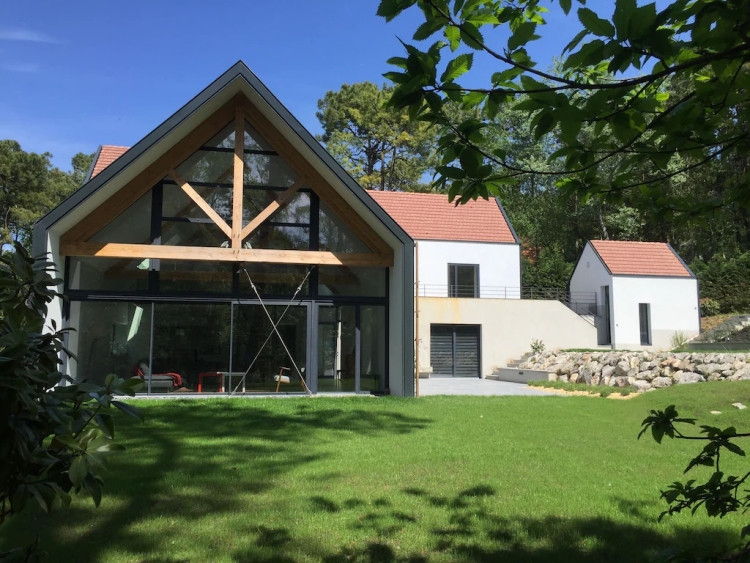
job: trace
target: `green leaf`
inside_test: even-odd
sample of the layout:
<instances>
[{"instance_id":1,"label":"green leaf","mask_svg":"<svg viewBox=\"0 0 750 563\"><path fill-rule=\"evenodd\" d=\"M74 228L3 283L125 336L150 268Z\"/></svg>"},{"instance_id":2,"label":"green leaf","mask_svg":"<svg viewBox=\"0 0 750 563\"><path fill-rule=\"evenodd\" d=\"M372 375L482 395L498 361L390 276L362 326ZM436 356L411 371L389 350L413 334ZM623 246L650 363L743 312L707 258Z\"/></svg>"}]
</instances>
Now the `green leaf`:
<instances>
[{"instance_id":1,"label":"green leaf","mask_svg":"<svg viewBox=\"0 0 750 563\"><path fill-rule=\"evenodd\" d=\"M587 30L596 35L611 38L615 36L615 27L608 21L601 18L593 11L587 8L580 8L578 11L578 16L579 20Z\"/></svg>"},{"instance_id":2,"label":"green leaf","mask_svg":"<svg viewBox=\"0 0 750 563\"><path fill-rule=\"evenodd\" d=\"M458 180L465 178L466 174L462 169L452 166L440 166L436 167L436 171L441 175L447 178Z\"/></svg>"},{"instance_id":3,"label":"green leaf","mask_svg":"<svg viewBox=\"0 0 750 563\"><path fill-rule=\"evenodd\" d=\"M535 36L536 24L529 22L524 22L517 28L508 40L507 46L510 50L514 50L524 45L534 38L538 38L540 36Z\"/></svg>"},{"instance_id":4,"label":"green leaf","mask_svg":"<svg viewBox=\"0 0 750 563\"><path fill-rule=\"evenodd\" d=\"M568 15L570 11L571 7L572 0L560 0L560 5L565 14Z\"/></svg>"},{"instance_id":5,"label":"green leaf","mask_svg":"<svg viewBox=\"0 0 750 563\"><path fill-rule=\"evenodd\" d=\"M449 62L441 77L441 82L451 82L471 69L473 62L473 53L469 53L467 54L461 54Z\"/></svg>"},{"instance_id":6,"label":"green leaf","mask_svg":"<svg viewBox=\"0 0 750 563\"><path fill-rule=\"evenodd\" d=\"M460 31L457 27L450 25L452 26L447 26L444 30L444 35L449 44L451 51L456 51L460 45Z\"/></svg>"},{"instance_id":7,"label":"green leaf","mask_svg":"<svg viewBox=\"0 0 750 563\"><path fill-rule=\"evenodd\" d=\"M387 63L388 64L400 67L401 68L406 69L408 60L406 58L402 57L392 57L386 61Z\"/></svg>"},{"instance_id":8,"label":"green leaf","mask_svg":"<svg viewBox=\"0 0 750 563\"><path fill-rule=\"evenodd\" d=\"M615 9L612 20L615 28L618 40L623 41L629 38L629 27L631 19L636 12L637 8L636 0L616 0Z\"/></svg>"},{"instance_id":9,"label":"green leaf","mask_svg":"<svg viewBox=\"0 0 750 563\"><path fill-rule=\"evenodd\" d=\"M484 43L484 39L478 28L473 24L469 22L465 22L460 30L460 34L461 38L466 45L476 50L480 50L483 49L482 44Z\"/></svg>"},{"instance_id":10,"label":"green leaf","mask_svg":"<svg viewBox=\"0 0 750 563\"><path fill-rule=\"evenodd\" d=\"M384 17L387 21L391 21L407 8L416 3L416 0L381 0L381 2L376 13L379 16Z\"/></svg>"},{"instance_id":11,"label":"green leaf","mask_svg":"<svg viewBox=\"0 0 750 563\"><path fill-rule=\"evenodd\" d=\"M569 42L563 50L563 53L569 52L576 47L585 36L590 33L585 29L577 34L570 43Z\"/></svg>"},{"instance_id":12,"label":"green leaf","mask_svg":"<svg viewBox=\"0 0 750 563\"><path fill-rule=\"evenodd\" d=\"M483 163L484 157L479 151L472 147L467 147L461 154L459 158L462 169L470 176L476 176L479 168Z\"/></svg>"},{"instance_id":13,"label":"green leaf","mask_svg":"<svg viewBox=\"0 0 750 563\"><path fill-rule=\"evenodd\" d=\"M143 421L143 416L141 412L137 408L132 405L128 404L127 402L118 400L119 401L113 401L112 404L114 407L130 416L138 419Z\"/></svg>"},{"instance_id":14,"label":"green leaf","mask_svg":"<svg viewBox=\"0 0 750 563\"><path fill-rule=\"evenodd\" d=\"M534 136L537 141L541 139L544 135L548 133L554 128L556 121L554 114L550 110L542 112L535 117L534 121L536 124L534 130Z\"/></svg>"},{"instance_id":15,"label":"green leaf","mask_svg":"<svg viewBox=\"0 0 750 563\"><path fill-rule=\"evenodd\" d=\"M443 20L436 19L432 19L425 22L419 26L413 36L413 39L418 41L427 39L443 27Z\"/></svg>"},{"instance_id":16,"label":"green leaf","mask_svg":"<svg viewBox=\"0 0 750 563\"><path fill-rule=\"evenodd\" d=\"M88 472L86 461L84 455L79 455L72 459L68 473L71 483L76 487L80 486L83 482Z\"/></svg>"}]
</instances>

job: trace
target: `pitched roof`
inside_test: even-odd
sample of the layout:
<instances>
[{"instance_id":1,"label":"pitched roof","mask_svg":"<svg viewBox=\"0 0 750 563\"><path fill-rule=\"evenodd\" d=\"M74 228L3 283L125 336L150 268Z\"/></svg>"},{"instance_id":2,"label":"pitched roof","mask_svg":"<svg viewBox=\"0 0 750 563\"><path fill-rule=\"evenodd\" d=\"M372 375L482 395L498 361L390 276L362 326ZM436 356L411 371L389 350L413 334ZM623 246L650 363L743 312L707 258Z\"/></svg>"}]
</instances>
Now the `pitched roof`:
<instances>
[{"instance_id":1,"label":"pitched roof","mask_svg":"<svg viewBox=\"0 0 750 563\"><path fill-rule=\"evenodd\" d=\"M604 263L613 275L634 275L680 277L695 277L668 243L655 242L642 242L626 241L592 240L590 243Z\"/></svg>"},{"instance_id":2,"label":"pitched roof","mask_svg":"<svg viewBox=\"0 0 750 563\"><path fill-rule=\"evenodd\" d=\"M413 239L505 243L519 243L516 236L500 205L494 200L476 200L457 206L449 201L447 195L439 194L396 192L369 190L369 194Z\"/></svg>"},{"instance_id":3,"label":"pitched roof","mask_svg":"<svg viewBox=\"0 0 750 563\"><path fill-rule=\"evenodd\" d=\"M90 175L89 180L101 172L126 152L130 148L128 147L108 145L102 145L97 153Z\"/></svg>"}]
</instances>

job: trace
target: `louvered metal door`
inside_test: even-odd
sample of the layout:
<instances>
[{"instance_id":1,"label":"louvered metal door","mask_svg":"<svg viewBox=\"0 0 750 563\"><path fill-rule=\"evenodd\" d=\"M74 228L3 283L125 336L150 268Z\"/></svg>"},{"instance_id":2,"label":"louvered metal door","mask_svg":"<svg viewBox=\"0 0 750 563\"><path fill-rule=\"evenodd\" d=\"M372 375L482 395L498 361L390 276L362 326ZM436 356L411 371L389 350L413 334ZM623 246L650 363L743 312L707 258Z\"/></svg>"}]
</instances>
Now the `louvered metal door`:
<instances>
[{"instance_id":1,"label":"louvered metal door","mask_svg":"<svg viewBox=\"0 0 750 563\"><path fill-rule=\"evenodd\" d=\"M479 326L473 325L431 325L431 363L434 376L471 377L479 377Z\"/></svg>"}]
</instances>

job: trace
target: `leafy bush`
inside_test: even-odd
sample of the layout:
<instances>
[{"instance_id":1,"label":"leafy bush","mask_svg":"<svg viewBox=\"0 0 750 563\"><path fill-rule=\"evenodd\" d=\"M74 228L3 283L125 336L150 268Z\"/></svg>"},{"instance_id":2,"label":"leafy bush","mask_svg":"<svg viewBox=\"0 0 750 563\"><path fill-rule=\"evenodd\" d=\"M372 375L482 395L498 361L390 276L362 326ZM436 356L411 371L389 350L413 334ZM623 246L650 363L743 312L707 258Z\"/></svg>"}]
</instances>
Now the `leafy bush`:
<instances>
[{"instance_id":1,"label":"leafy bush","mask_svg":"<svg viewBox=\"0 0 750 563\"><path fill-rule=\"evenodd\" d=\"M707 297L700 299L700 309L702 317L710 317L718 315L721 313L721 304L714 299Z\"/></svg>"},{"instance_id":2,"label":"leafy bush","mask_svg":"<svg viewBox=\"0 0 750 563\"><path fill-rule=\"evenodd\" d=\"M716 256L708 262L697 261L693 263L692 267L699 279L702 298L709 298L716 301L719 305L719 313L726 313L750 311L750 251L737 256L728 258L721 256Z\"/></svg>"},{"instance_id":3,"label":"leafy bush","mask_svg":"<svg viewBox=\"0 0 750 563\"><path fill-rule=\"evenodd\" d=\"M670 340L671 350L680 349L684 347L688 340L685 334L677 330L672 336Z\"/></svg>"},{"instance_id":4,"label":"leafy bush","mask_svg":"<svg viewBox=\"0 0 750 563\"><path fill-rule=\"evenodd\" d=\"M104 387L83 382L78 384L58 370L65 332L52 325L52 332L45 332L44 326L48 303L58 296L54 289L60 280L52 278L48 272L55 268L51 262L32 259L19 244L14 251L0 258L0 411L0 525L8 517L21 511L30 499L34 499L46 513L57 503L67 506L71 500L71 494L84 493L98 506L101 500L103 480L101 476L109 453L123 448L113 441L115 433L113 417L104 411L113 406L132 416L139 416L138 411L129 404L113 400L113 394L133 395L136 388L142 384L137 378L125 381L109 374ZM14 555L30 558L29 549Z\"/></svg>"},{"instance_id":5,"label":"leafy bush","mask_svg":"<svg viewBox=\"0 0 750 563\"><path fill-rule=\"evenodd\" d=\"M538 339L533 339L530 345L531 351L536 355L540 354L544 352L546 347L543 341Z\"/></svg>"}]
</instances>

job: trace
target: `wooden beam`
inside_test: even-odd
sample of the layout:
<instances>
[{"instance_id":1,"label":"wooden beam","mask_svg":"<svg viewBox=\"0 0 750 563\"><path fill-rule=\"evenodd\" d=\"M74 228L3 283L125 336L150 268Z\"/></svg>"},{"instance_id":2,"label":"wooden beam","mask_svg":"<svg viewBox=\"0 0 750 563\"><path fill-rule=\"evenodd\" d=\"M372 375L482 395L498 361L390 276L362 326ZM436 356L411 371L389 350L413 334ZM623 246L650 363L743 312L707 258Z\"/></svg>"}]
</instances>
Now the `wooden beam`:
<instances>
[{"instance_id":1,"label":"wooden beam","mask_svg":"<svg viewBox=\"0 0 750 563\"><path fill-rule=\"evenodd\" d=\"M245 118L299 176L307 178L310 186L350 229L357 236L374 252L380 254L392 254L392 250L371 227L359 219L348 204L325 179L269 121L246 98L242 97L239 103L244 106Z\"/></svg>"},{"instance_id":2,"label":"wooden beam","mask_svg":"<svg viewBox=\"0 0 750 563\"><path fill-rule=\"evenodd\" d=\"M275 199L243 228L241 234L241 241L250 236L261 226L261 224L278 211L287 205L298 191L305 183L305 178L300 178Z\"/></svg>"},{"instance_id":3,"label":"wooden beam","mask_svg":"<svg viewBox=\"0 0 750 563\"><path fill-rule=\"evenodd\" d=\"M231 122L235 114L235 108L239 99L237 95L200 124L133 179L60 237L62 242L79 241L87 241L166 176L169 169L177 166L194 153L210 139L217 134Z\"/></svg>"},{"instance_id":4,"label":"wooden beam","mask_svg":"<svg viewBox=\"0 0 750 563\"><path fill-rule=\"evenodd\" d=\"M65 256L90 256L139 259L188 260L288 264L346 266L393 267L393 257L388 255L361 253L340 253L320 251L281 250L263 249L237 249L218 247L183 247L177 246L79 242L61 243L61 254Z\"/></svg>"},{"instance_id":5,"label":"wooden beam","mask_svg":"<svg viewBox=\"0 0 750 563\"><path fill-rule=\"evenodd\" d=\"M240 249L242 241L243 203L244 163L244 124L245 120L243 107L238 103L235 114L235 136L234 159L233 186L233 212L231 242L232 249Z\"/></svg>"},{"instance_id":6,"label":"wooden beam","mask_svg":"<svg viewBox=\"0 0 750 563\"><path fill-rule=\"evenodd\" d=\"M168 174L180 187L227 236L228 238L232 238L233 231L223 219L197 192L192 186L173 169L171 169Z\"/></svg>"}]
</instances>

